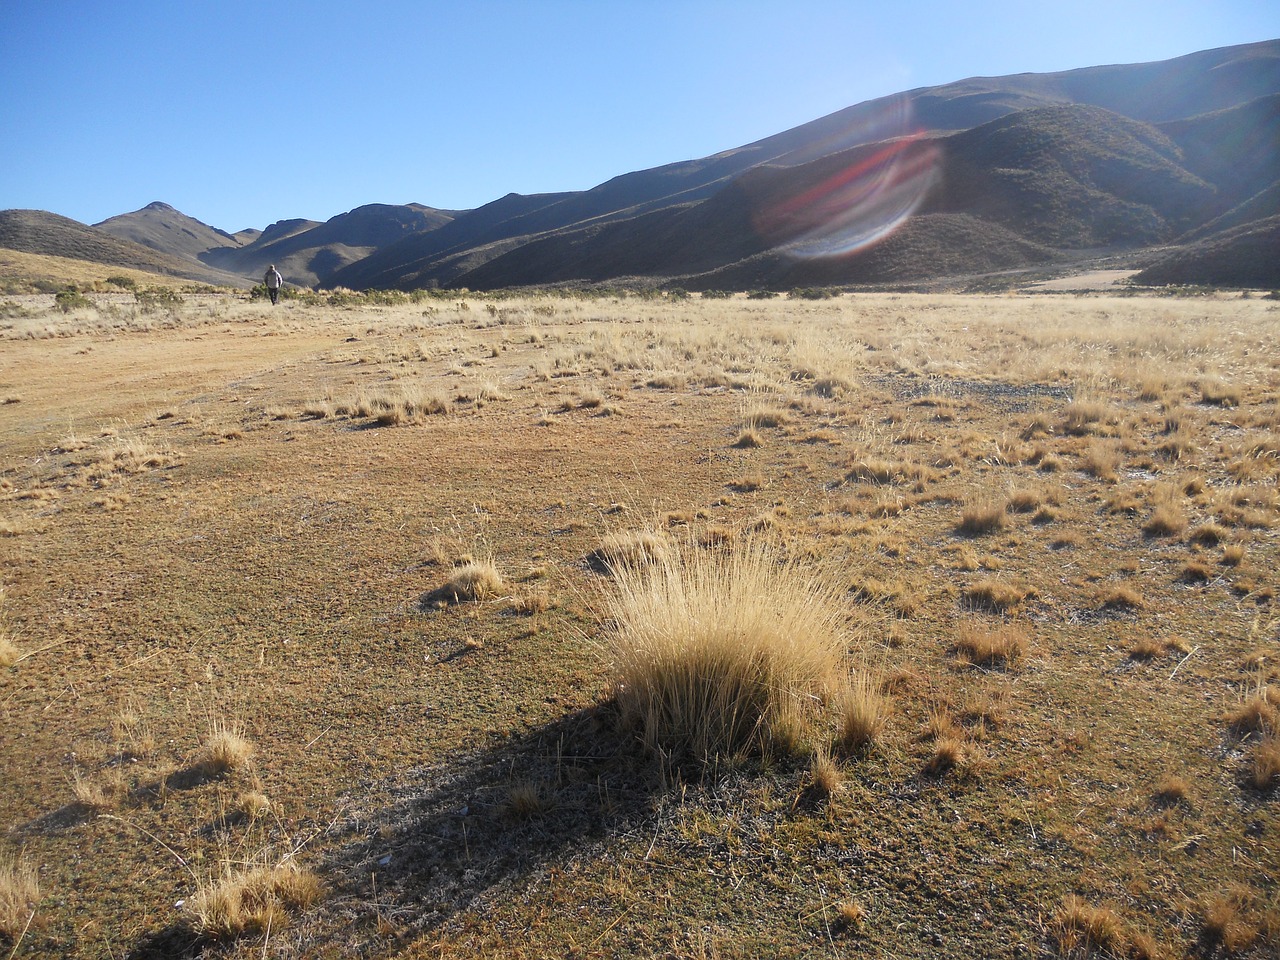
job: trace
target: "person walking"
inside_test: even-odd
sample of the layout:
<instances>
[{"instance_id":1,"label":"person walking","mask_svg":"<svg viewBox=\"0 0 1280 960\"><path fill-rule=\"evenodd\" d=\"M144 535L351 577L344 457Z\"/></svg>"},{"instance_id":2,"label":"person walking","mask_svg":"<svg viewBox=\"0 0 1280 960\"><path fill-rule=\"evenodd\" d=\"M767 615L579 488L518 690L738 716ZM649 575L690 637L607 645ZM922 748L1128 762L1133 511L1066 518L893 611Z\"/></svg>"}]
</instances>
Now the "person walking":
<instances>
[{"instance_id":1,"label":"person walking","mask_svg":"<svg viewBox=\"0 0 1280 960\"><path fill-rule=\"evenodd\" d=\"M264 283L267 289L271 302L273 306L277 304L280 289L283 283L283 278L273 263L268 269L264 278Z\"/></svg>"}]
</instances>

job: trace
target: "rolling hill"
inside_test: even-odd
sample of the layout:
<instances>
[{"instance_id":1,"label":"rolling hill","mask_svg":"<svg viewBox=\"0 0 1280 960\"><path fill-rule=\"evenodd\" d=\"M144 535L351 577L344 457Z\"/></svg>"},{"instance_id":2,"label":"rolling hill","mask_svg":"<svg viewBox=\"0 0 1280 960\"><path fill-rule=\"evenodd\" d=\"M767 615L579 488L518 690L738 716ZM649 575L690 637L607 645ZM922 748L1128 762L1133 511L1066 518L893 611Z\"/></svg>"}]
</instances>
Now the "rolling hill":
<instances>
[{"instance_id":1,"label":"rolling hill","mask_svg":"<svg viewBox=\"0 0 1280 960\"><path fill-rule=\"evenodd\" d=\"M1021 270L1098 256L1160 249L1161 277L1196 262L1195 282L1239 283L1226 252L1269 235L1257 226L1276 214L1280 170L1280 40L1198 52L1158 63L1099 66L1055 73L972 78L861 103L759 141L706 157L623 174L583 192L505 196L470 211L445 211L419 205L368 204L324 222L288 220L231 235L158 203L91 227L50 219L41 252L64 256L125 256L121 249L93 245L87 237L105 235L175 260L194 277L212 269L250 283L274 262L293 284L362 289L474 288L627 281L682 284L693 288L914 282ZM1251 283L1280 287L1280 257L1252 256ZM39 226L27 217L26 244Z\"/></svg>"},{"instance_id":2,"label":"rolling hill","mask_svg":"<svg viewBox=\"0 0 1280 960\"><path fill-rule=\"evenodd\" d=\"M43 211L25 210L0 210L0 247L21 252L123 267L169 276L181 277L217 285L246 286L239 278L173 253L163 252L65 217Z\"/></svg>"},{"instance_id":3,"label":"rolling hill","mask_svg":"<svg viewBox=\"0 0 1280 960\"><path fill-rule=\"evenodd\" d=\"M333 273L331 285L409 289L426 286L483 288L643 277L699 285L750 276L755 284L785 288L799 277L821 277L825 283L869 283L1006 270L1103 249L1132 250L1170 242L1237 207L1278 179L1275 99L1280 93L1280 41L1201 52L1161 63L1096 67L1051 74L972 79L861 104L763 140L706 158L627 174L580 193L527 197L512 195L457 217L442 230L410 237ZM850 192L823 188L864 163L872 166L871 189L928 150L938 151L926 196L917 197L911 237L885 251L843 257L833 263L803 264L782 252ZM889 162L874 159L888 145L905 143ZM967 237L964 249L951 249L946 238ZM779 198L788 198L788 215L778 220Z\"/></svg>"}]
</instances>

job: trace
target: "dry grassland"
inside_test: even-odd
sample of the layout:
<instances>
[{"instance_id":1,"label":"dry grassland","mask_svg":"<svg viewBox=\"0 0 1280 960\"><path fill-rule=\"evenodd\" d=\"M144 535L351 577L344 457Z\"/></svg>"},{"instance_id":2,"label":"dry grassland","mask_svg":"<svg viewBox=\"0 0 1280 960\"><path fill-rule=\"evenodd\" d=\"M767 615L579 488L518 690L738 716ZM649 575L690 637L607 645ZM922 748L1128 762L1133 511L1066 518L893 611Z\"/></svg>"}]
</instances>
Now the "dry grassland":
<instances>
[{"instance_id":1,"label":"dry grassland","mask_svg":"<svg viewBox=\"0 0 1280 960\"><path fill-rule=\"evenodd\" d=\"M818 301L462 297L394 307L281 304L189 295L184 305L144 315L128 299L62 315L48 297L11 298L0 317L0 953L18 956L1273 957L1280 948L1280 304L1249 298L863 295ZM757 667L725 669L734 698L705 688L735 649L775 679L774 652L814 627L821 643L809 674L770 681L772 700L749 685ZM663 664L635 638L714 636L714 665L685 671L685 697L664 700Z\"/></svg>"}]
</instances>

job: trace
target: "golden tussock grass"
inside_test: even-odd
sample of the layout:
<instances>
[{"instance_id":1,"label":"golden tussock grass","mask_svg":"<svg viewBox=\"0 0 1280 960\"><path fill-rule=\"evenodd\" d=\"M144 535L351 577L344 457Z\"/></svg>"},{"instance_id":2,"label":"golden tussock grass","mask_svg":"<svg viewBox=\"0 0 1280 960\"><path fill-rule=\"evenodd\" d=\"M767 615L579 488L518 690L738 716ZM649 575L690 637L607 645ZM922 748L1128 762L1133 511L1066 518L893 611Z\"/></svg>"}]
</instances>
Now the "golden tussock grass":
<instances>
[{"instance_id":1,"label":"golden tussock grass","mask_svg":"<svg viewBox=\"0 0 1280 960\"><path fill-rule=\"evenodd\" d=\"M1097 595L1098 606L1102 609L1116 611L1129 611L1143 608L1146 604L1144 598L1140 592L1133 587L1123 584L1105 587Z\"/></svg>"},{"instance_id":2,"label":"golden tussock grass","mask_svg":"<svg viewBox=\"0 0 1280 960\"><path fill-rule=\"evenodd\" d=\"M506 583L493 561L487 560L468 560L454 569L445 583L433 591L433 597L454 603L465 602L480 602L493 599L501 595L506 588Z\"/></svg>"},{"instance_id":3,"label":"golden tussock grass","mask_svg":"<svg viewBox=\"0 0 1280 960\"><path fill-rule=\"evenodd\" d=\"M6 598L5 591L0 587L0 669L8 668L16 665L22 658L22 653L14 639L9 623L6 607Z\"/></svg>"},{"instance_id":4,"label":"golden tussock grass","mask_svg":"<svg viewBox=\"0 0 1280 960\"><path fill-rule=\"evenodd\" d=\"M597 567L612 571L622 568L632 567L661 562L669 557L672 544L663 536L648 530L616 531L605 536L598 547L588 555L588 561Z\"/></svg>"},{"instance_id":5,"label":"golden tussock grass","mask_svg":"<svg viewBox=\"0 0 1280 960\"><path fill-rule=\"evenodd\" d=\"M684 755L703 763L740 752L767 753L785 739L782 732L807 725L823 701L843 688L846 676L844 614L834 580L804 569L766 541L752 540L727 551L707 551L686 545L649 564L614 568L614 589L607 591L602 604L615 626L609 647L617 679L617 698L623 719L654 753Z\"/></svg>"},{"instance_id":6,"label":"golden tussock grass","mask_svg":"<svg viewBox=\"0 0 1280 960\"><path fill-rule=\"evenodd\" d=\"M236 724L215 718L210 724L209 732L195 759L195 765L211 774L221 774L236 771L246 766L252 758L254 751L253 744L245 738L243 729Z\"/></svg>"},{"instance_id":7,"label":"golden tussock grass","mask_svg":"<svg viewBox=\"0 0 1280 960\"><path fill-rule=\"evenodd\" d=\"M1280 728L1280 712L1276 709L1280 701L1280 692L1267 685L1227 712L1226 721L1230 729L1239 736L1262 733L1267 730Z\"/></svg>"},{"instance_id":8,"label":"golden tussock grass","mask_svg":"<svg viewBox=\"0 0 1280 960\"><path fill-rule=\"evenodd\" d=\"M38 876L35 868L20 857L7 852L0 852L0 935L17 942L34 916L40 897ZM18 950L15 944L14 953Z\"/></svg>"},{"instance_id":9,"label":"golden tussock grass","mask_svg":"<svg viewBox=\"0 0 1280 960\"><path fill-rule=\"evenodd\" d=\"M860 901L854 900L845 900L837 905L835 911L838 923L843 927L849 929L857 929L862 927L867 917L867 911Z\"/></svg>"},{"instance_id":10,"label":"golden tussock grass","mask_svg":"<svg viewBox=\"0 0 1280 960\"><path fill-rule=\"evenodd\" d=\"M1187 801L1190 793L1190 788L1187 782L1183 777L1173 774L1169 774L1160 778L1152 794L1152 800L1159 806L1173 806Z\"/></svg>"},{"instance_id":11,"label":"golden tussock grass","mask_svg":"<svg viewBox=\"0 0 1280 960\"><path fill-rule=\"evenodd\" d=\"M964 602L971 608L1002 614L1014 611L1027 599L1034 596L1036 591L1032 588L999 580L988 579L977 582L963 589L961 595Z\"/></svg>"},{"instance_id":12,"label":"golden tussock grass","mask_svg":"<svg viewBox=\"0 0 1280 960\"><path fill-rule=\"evenodd\" d=\"M194 895L185 904L189 925L195 933L210 940L224 941L286 929L292 913L306 909L318 901L322 894L321 882L313 873L289 863L270 866L262 865L243 870L225 863L220 874L199 885Z\"/></svg>"},{"instance_id":13,"label":"golden tussock grass","mask_svg":"<svg viewBox=\"0 0 1280 960\"><path fill-rule=\"evenodd\" d=\"M1185 531L1188 521L1185 513L1180 506L1174 503L1165 502L1157 505L1143 527L1143 532L1152 537L1170 537L1179 535Z\"/></svg>"},{"instance_id":14,"label":"golden tussock grass","mask_svg":"<svg viewBox=\"0 0 1280 960\"><path fill-rule=\"evenodd\" d=\"M1129 960L1154 960L1161 955L1153 938L1143 932L1133 930L1114 909L1106 906L1096 906L1071 893L1066 897L1050 928L1060 950L1069 955L1082 954L1087 956L1098 955Z\"/></svg>"},{"instance_id":15,"label":"golden tussock grass","mask_svg":"<svg viewBox=\"0 0 1280 960\"><path fill-rule=\"evenodd\" d=\"M963 624L958 631L955 645L957 654L962 661L980 666L1013 666L1020 662L1026 651L1027 641L1025 629L1018 624L1005 623L991 628L981 624Z\"/></svg>"},{"instance_id":16,"label":"golden tussock grass","mask_svg":"<svg viewBox=\"0 0 1280 960\"><path fill-rule=\"evenodd\" d=\"M1264 731L1262 737L1254 748L1250 762L1250 778L1254 787L1259 790L1266 790L1280 781L1280 727L1272 726Z\"/></svg>"},{"instance_id":17,"label":"golden tussock grass","mask_svg":"<svg viewBox=\"0 0 1280 960\"><path fill-rule=\"evenodd\" d=\"M1145 661L1162 658L1178 652L1186 653L1189 648L1181 638L1173 637L1156 637L1144 636L1137 639L1131 646L1129 650L1130 659Z\"/></svg>"},{"instance_id":18,"label":"golden tussock grass","mask_svg":"<svg viewBox=\"0 0 1280 960\"><path fill-rule=\"evenodd\" d=\"M1235 890L1214 894L1205 901L1202 907L1202 927L1205 940L1228 956L1238 953L1251 947L1257 939L1258 929L1250 922L1246 909L1249 897L1242 891Z\"/></svg>"},{"instance_id":19,"label":"golden tussock grass","mask_svg":"<svg viewBox=\"0 0 1280 960\"><path fill-rule=\"evenodd\" d=\"M510 785L507 791L507 797L503 810L508 817L518 820L529 820L547 813L552 809L551 797L543 785L533 781L520 781Z\"/></svg>"},{"instance_id":20,"label":"golden tussock grass","mask_svg":"<svg viewBox=\"0 0 1280 960\"><path fill-rule=\"evenodd\" d=\"M882 738L892 709L890 700L883 693L883 682L865 673L859 673L851 682L848 689L842 692L836 703L837 723L835 738L836 746L845 753L864 753L876 745Z\"/></svg>"},{"instance_id":21,"label":"golden tussock grass","mask_svg":"<svg viewBox=\"0 0 1280 960\"><path fill-rule=\"evenodd\" d=\"M808 775L808 786L813 793L824 798L832 796L844 785L844 773L838 762L833 759L825 747L819 747L811 757Z\"/></svg>"},{"instance_id":22,"label":"golden tussock grass","mask_svg":"<svg viewBox=\"0 0 1280 960\"><path fill-rule=\"evenodd\" d=\"M968 536L980 536L1000 532L1005 528L1008 521L1004 506L993 501L984 500L965 506L957 528L959 532Z\"/></svg>"}]
</instances>

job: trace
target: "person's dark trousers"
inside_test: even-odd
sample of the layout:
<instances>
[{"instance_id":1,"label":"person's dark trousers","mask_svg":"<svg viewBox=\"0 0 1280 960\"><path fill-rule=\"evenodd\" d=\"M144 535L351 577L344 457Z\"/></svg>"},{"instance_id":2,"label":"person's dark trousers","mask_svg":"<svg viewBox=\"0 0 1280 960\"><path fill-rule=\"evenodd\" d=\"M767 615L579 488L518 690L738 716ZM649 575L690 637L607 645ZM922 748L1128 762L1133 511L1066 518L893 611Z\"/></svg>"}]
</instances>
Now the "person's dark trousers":
<instances>
[{"instance_id":1,"label":"person's dark trousers","mask_svg":"<svg viewBox=\"0 0 1280 960\"><path fill-rule=\"evenodd\" d=\"M277 304L278 296L278 288L269 288L268 291L270 296L271 302L273 306Z\"/></svg>"}]
</instances>

